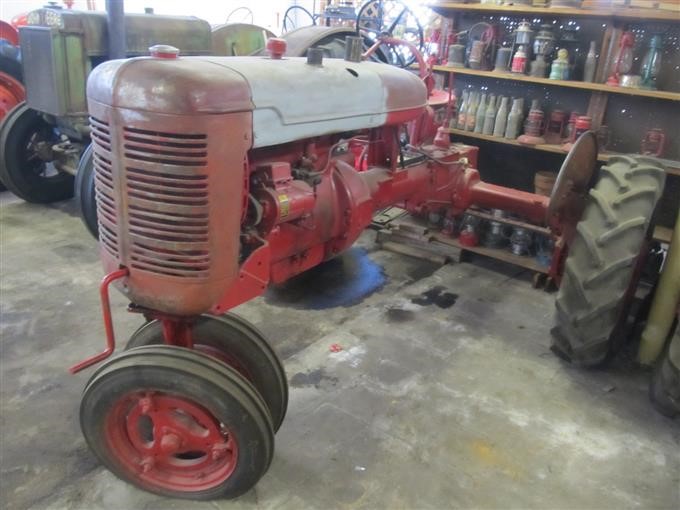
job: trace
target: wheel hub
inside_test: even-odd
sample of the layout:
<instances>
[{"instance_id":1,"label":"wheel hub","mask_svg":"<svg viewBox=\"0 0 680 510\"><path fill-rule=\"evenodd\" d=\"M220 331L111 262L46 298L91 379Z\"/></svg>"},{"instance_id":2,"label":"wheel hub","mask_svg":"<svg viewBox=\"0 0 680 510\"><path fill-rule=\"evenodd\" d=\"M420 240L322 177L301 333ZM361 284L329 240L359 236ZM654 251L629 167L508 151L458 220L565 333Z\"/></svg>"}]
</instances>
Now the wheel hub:
<instances>
[{"instance_id":1,"label":"wheel hub","mask_svg":"<svg viewBox=\"0 0 680 510\"><path fill-rule=\"evenodd\" d=\"M196 491L208 489L222 482L231 475L237 463L238 449L235 439L228 429L216 420L210 412L186 398L158 392L152 393L133 393L119 400L107 416L105 434L110 447L117 455L126 470L136 471L146 483L170 489Z\"/></svg>"},{"instance_id":2,"label":"wheel hub","mask_svg":"<svg viewBox=\"0 0 680 510\"><path fill-rule=\"evenodd\" d=\"M596 134L589 131L580 136L567 155L561 167L551 194L546 217L547 224L554 226L563 231L565 226L574 226L580 220L585 204L585 199L592 185L597 161L598 150Z\"/></svg>"}]
</instances>

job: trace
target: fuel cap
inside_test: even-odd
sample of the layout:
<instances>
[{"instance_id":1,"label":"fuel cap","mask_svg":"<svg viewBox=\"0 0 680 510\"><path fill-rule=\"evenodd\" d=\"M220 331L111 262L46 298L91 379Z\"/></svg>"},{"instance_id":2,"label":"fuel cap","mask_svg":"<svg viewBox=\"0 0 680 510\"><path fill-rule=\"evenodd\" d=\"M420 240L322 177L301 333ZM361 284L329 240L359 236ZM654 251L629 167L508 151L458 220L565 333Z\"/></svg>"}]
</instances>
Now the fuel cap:
<instances>
[{"instance_id":1,"label":"fuel cap","mask_svg":"<svg viewBox=\"0 0 680 510\"><path fill-rule=\"evenodd\" d=\"M179 55L180 50L174 46L168 45L158 44L160 45L154 45L149 48L150 55L155 58L172 59L177 59Z\"/></svg>"},{"instance_id":2,"label":"fuel cap","mask_svg":"<svg viewBox=\"0 0 680 510\"><path fill-rule=\"evenodd\" d=\"M267 40L266 47L272 59L281 59L285 53L287 48L287 43L285 39L279 38L271 37Z\"/></svg>"}]
</instances>

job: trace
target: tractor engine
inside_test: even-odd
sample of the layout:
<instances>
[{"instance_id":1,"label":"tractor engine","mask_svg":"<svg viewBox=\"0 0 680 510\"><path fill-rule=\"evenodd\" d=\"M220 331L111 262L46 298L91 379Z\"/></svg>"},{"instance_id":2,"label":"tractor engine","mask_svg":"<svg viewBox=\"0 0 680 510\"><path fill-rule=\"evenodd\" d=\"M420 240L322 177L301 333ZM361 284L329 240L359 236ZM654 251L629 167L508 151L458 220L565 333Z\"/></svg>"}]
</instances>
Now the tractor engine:
<instances>
[{"instance_id":1,"label":"tractor engine","mask_svg":"<svg viewBox=\"0 0 680 510\"><path fill-rule=\"evenodd\" d=\"M472 197L470 184L479 180L475 170L465 170L465 162L476 159L476 147L420 146L419 134L428 116L426 87L416 75L387 65L331 59L312 62L302 58L237 57L178 57L174 49L161 48L152 57L102 63L92 74L88 84L100 229L101 255L108 273L124 266L128 272L121 288L138 307L181 317L207 312L221 313L262 293L269 282L279 283L330 258L350 246L369 224L375 210L398 203L415 212L451 209L457 192L457 208L465 208Z\"/></svg>"}]
</instances>

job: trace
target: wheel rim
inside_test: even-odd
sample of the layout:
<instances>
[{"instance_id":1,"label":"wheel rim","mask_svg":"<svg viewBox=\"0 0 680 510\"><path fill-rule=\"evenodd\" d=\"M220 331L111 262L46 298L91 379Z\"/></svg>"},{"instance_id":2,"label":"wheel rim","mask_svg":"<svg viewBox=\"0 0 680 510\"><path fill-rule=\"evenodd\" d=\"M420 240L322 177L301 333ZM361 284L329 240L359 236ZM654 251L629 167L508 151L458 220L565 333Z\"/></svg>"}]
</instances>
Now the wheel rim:
<instances>
[{"instance_id":1,"label":"wheel rim","mask_svg":"<svg viewBox=\"0 0 680 510\"><path fill-rule=\"evenodd\" d=\"M0 121L18 104L25 99L25 91L23 85L6 73L0 72Z\"/></svg>"},{"instance_id":2,"label":"wheel rim","mask_svg":"<svg viewBox=\"0 0 680 510\"><path fill-rule=\"evenodd\" d=\"M35 178L40 179L48 179L60 176L58 171L49 168L48 161L41 156L40 151L40 145L54 140L54 134L51 128L46 125L37 129L27 137L21 147L20 158L24 168Z\"/></svg>"},{"instance_id":3,"label":"wheel rim","mask_svg":"<svg viewBox=\"0 0 680 510\"><path fill-rule=\"evenodd\" d=\"M238 443L233 433L222 424L206 409L185 397L161 392L145 392L128 393L118 400L111 408L105 419L104 434L111 451L115 454L124 469L140 480L143 484L170 490L193 491L202 491L218 486L232 475L238 460Z\"/></svg>"}]
</instances>

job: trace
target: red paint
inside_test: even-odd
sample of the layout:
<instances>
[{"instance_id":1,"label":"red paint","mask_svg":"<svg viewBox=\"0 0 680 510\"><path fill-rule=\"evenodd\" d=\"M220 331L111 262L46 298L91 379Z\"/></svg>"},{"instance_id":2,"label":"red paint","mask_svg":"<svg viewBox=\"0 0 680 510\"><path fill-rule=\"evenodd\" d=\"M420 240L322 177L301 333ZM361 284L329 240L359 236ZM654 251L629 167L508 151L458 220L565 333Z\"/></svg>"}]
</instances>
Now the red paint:
<instances>
[{"instance_id":1,"label":"red paint","mask_svg":"<svg viewBox=\"0 0 680 510\"><path fill-rule=\"evenodd\" d=\"M287 41L281 38L270 37L267 41L266 48L269 53L271 58L278 60L282 58L285 53L287 48Z\"/></svg>"},{"instance_id":2,"label":"red paint","mask_svg":"<svg viewBox=\"0 0 680 510\"><path fill-rule=\"evenodd\" d=\"M0 20L0 39L4 39L8 41L11 45L15 46L19 46L19 36L17 28L11 24L4 21Z\"/></svg>"},{"instance_id":3,"label":"red paint","mask_svg":"<svg viewBox=\"0 0 680 510\"><path fill-rule=\"evenodd\" d=\"M100 285L100 295L106 338L106 347L104 351L98 354L88 358L74 365L69 369L70 373L74 374L99 362L109 357L115 351L115 338L111 313L109 293L109 288L112 282L128 276L129 272L126 268L122 268L110 273L104 277Z\"/></svg>"},{"instance_id":4,"label":"red paint","mask_svg":"<svg viewBox=\"0 0 680 510\"><path fill-rule=\"evenodd\" d=\"M117 459L122 469L127 471L143 485L151 488L190 492L209 490L221 484L231 476L237 464L239 452L237 438L206 409L185 397L161 392L148 391L131 393L123 396L113 403L105 418L104 437L108 448Z\"/></svg>"},{"instance_id":5,"label":"red paint","mask_svg":"<svg viewBox=\"0 0 680 510\"><path fill-rule=\"evenodd\" d=\"M333 345L332 343L329 349L329 350L334 353L340 352L344 349L343 348L340 344L334 343Z\"/></svg>"},{"instance_id":6,"label":"red paint","mask_svg":"<svg viewBox=\"0 0 680 510\"><path fill-rule=\"evenodd\" d=\"M459 238L460 245L471 247L477 246L479 242L478 235L474 232L468 231L464 231L460 233Z\"/></svg>"},{"instance_id":7,"label":"red paint","mask_svg":"<svg viewBox=\"0 0 680 510\"><path fill-rule=\"evenodd\" d=\"M179 56L179 49L172 46L160 44L149 47L150 56L155 58L168 59L177 59Z\"/></svg>"},{"instance_id":8,"label":"red paint","mask_svg":"<svg viewBox=\"0 0 680 510\"><path fill-rule=\"evenodd\" d=\"M8 74L0 72L0 121L18 104L25 100L25 90L22 84Z\"/></svg>"}]
</instances>

